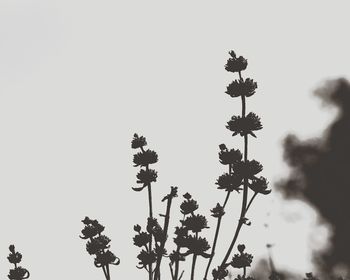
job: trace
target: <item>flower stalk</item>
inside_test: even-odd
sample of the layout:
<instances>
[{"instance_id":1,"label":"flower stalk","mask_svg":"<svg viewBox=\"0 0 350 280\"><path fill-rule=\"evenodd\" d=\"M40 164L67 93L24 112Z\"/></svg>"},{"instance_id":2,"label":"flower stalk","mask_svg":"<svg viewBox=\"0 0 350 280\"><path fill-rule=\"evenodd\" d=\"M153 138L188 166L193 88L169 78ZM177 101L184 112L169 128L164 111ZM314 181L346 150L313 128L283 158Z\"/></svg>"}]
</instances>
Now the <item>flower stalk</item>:
<instances>
[{"instance_id":1,"label":"flower stalk","mask_svg":"<svg viewBox=\"0 0 350 280\"><path fill-rule=\"evenodd\" d=\"M225 69L230 72L238 73L239 79L232 82L227 88L226 93L232 97L241 97L241 116L233 116L226 126L229 130L233 132L232 136L240 135L244 138L243 148L244 146L243 157L239 158L238 162L231 164L227 161L228 155L228 151L225 145L219 145L224 159L220 158L222 164L229 163L229 174L227 182L223 180L224 175L220 177L222 180L218 180L219 188L228 190L233 187L229 184L235 184L237 192L241 191L240 186L243 185L243 194L240 215L232 240L222 261L218 268L213 270L213 280L223 280L227 275L227 267L230 263L227 262L237 241L239 234L244 224L251 225L246 216L247 212L258 193L267 194L271 191L267 189L267 181L264 177L257 178L255 175L262 171L262 165L254 160L248 161L248 135L256 137L254 131L262 129L260 118L253 113L246 114L246 98L252 96L255 92L257 85L252 79L243 80L241 72L246 69L248 64L246 59L241 56L237 58L235 52L230 51L231 58L228 59ZM248 203L249 193L249 189L253 189L254 193ZM246 266L243 269L243 278L246 278ZM214 243L216 246L217 237L215 234ZM207 270L204 279L206 280L207 274ZM211 261L210 259L208 266L210 266ZM234 176L232 176L232 170Z\"/></svg>"},{"instance_id":2,"label":"flower stalk","mask_svg":"<svg viewBox=\"0 0 350 280\"><path fill-rule=\"evenodd\" d=\"M21 280L28 279L30 276L30 274L28 270L20 266L19 265L19 264L22 260L22 254L16 251L14 245L10 245L9 247L10 253L8 257L7 256L8 261L14 265L14 268L9 270L8 278L11 280Z\"/></svg>"},{"instance_id":3,"label":"flower stalk","mask_svg":"<svg viewBox=\"0 0 350 280\"><path fill-rule=\"evenodd\" d=\"M82 239L87 240L86 249L89 254L95 256L94 264L97 268L101 268L105 276L106 280L111 280L109 265L119 265L120 259L117 257L109 250L111 241L110 238L102 234L105 228L104 226L100 224L97 220L93 220L88 217L84 217L86 219L82 220L84 227L81 232L83 234L79 237Z\"/></svg>"}]
</instances>

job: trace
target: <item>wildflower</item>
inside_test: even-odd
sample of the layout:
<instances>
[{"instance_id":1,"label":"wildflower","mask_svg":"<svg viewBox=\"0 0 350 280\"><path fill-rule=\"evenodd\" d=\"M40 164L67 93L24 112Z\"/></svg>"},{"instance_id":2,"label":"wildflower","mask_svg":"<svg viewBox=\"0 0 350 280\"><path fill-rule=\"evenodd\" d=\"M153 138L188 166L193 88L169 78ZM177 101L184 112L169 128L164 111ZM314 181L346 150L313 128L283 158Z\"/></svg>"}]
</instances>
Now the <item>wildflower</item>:
<instances>
[{"instance_id":1,"label":"wildflower","mask_svg":"<svg viewBox=\"0 0 350 280\"><path fill-rule=\"evenodd\" d=\"M251 254L245 253L244 254L245 246L243 245L238 245L238 249L240 253L241 254L235 254L231 261L230 265L236 268L242 268L249 267L251 264L253 257Z\"/></svg>"},{"instance_id":2,"label":"wildflower","mask_svg":"<svg viewBox=\"0 0 350 280\"><path fill-rule=\"evenodd\" d=\"M153 164L157 162L158 160L158 156L156 152L151 150L146 150L146 151L135 154L133 159L134 165L135 167L140 166L148 166L149 164Z\"/></svg>"},{"instance_id":3,"label":"wildflower","mask_svg":"<svg viewBox=\"0 0 350 280\"><path fill-rule=\"evenodd\" d=\"M216 268L218 269L213 269L212 274L214 278L214 279L223 280L228 276L228 270L220 267Z\"/></svg>"},{"instance_id":4,"label":"wildflower","mask_svg":"<svg viewBox=\"0 0 350 280\"><path fill-rule=\"evenodd\" d=\"M253 181L249 184L250 190L251 188L254 192L259 193L266 195L270 193L272 191L269 189L267 189L268 185L267 179L261 176L260 178L256 178L252 180Z\"/></svg>"},{"instance_id":5,"label":"wildflower","mask_svg":"<svg viewBox=\"0 0 350 280\"><path fill-rule=\"evenodd\" d=\"M15 247L14 245L10 245L9 247L10 253L8 257L6 258L8 259L10 263L14 264L14 268L9 270L8 278L11 280L19 280L28 279L30 276L30 274L28 270L18 265L21 261L22 259L22 254L19 254L21 253L15 251Z\"/></svg>"},{"instance_id":6,"label":"wildflower","mask_svg":"<svg viewBox=\"0 0 350 280\"><path fill-rule=\"evenodd\" d=\"M111 251L107 250L106 252L102 252L97 254L94 262L96 267L101 267L109 265L117 265L120 263L119 258L116 257Z\"/></svg>"},{"instance_id":7,"label":"wildflower","mask_svg":"<svg viewBox=\"0 0 350 280\"><path fill-rule=\"evenodd\" d=\"M27 269L23 268L20 265L19 267L12 269L10 269L8 277L11 280L19 280L28 279L30 275Z\"/></svg>"},{"instance_id":8,"label":"wildflower","mask_svg":"<svg viewBox=\"0 0 350 280\"><path fill-rule=\"evenodd\" d=\"M252 160L250 161L245 162L241 162L235 167L235 171L239 174L244 178L253 179L255 179L255 175L259 173L263 170L263 166L257 161L256 160Z\"/></svg>"},{"instance_id":9,"label":"wildflower","mask_svg":"<svg viewBox=\"0 0 350 280\"><path fill-rule=\"evenodd\" d=\"M187 215L194 212L194 211L198 209L199 206L198 205L197 201L190 198L186 198L185 195L183 196L187 199L186 200L182 202L180 206L181 212L182 214Z\"/></svg>"},{"instance_id":10,"label":"wildflower","mask_svg":"<svg viewBox=\"0 0 350 280\"><path fill-rule=\"evenodd\" d=\"M18 252L15 252L15 248L14 245L10 245L9 249L11 253L9 255L7 258L9 262L13 264L17 264L21 262L22 258L22 254Z\"/></svg>"},{"instance_id":11,"label":"wildflower","mask_svg":"<svg viewBox=\"0 0 350 280\"><path fill-rule=\"evenodd\" d=\"M219 156L220 162L221 164L226 165L230 164L234 164L242 160L242 154L238 149L234 149L228 150L224 144L223 144L219 146L220 148Z\"/></svg>"},{"instance_id":12,"label":"wildflower","mask_svg":"<svg viewBox=\"0 0 350 280\"><path fill-rule=\"evenodd\" d=\"M202 231L203 229L208 228L207 224L207 220L205 216L201 215L197 214L199 215L195 215L187 217L186 220L182 221L183 226L187 229L193 232L197 233Z\"/></svg>"},{"instance_id":13,"label":"wildflower","mask_svg":"<svg viewBox=\"0 0 350 280\"><path fill-rule=\"evenodd\" d=\"M203 256L204 258L208 258L211 256L205 252L210 249L210 246L206 239L206 238L199 237L197 238L194 236L190 235L186 238L188 239L188 243L186 247L188 250L187 252L182 255L186 256L192 254L199 255Z\"/></svg>"},{"instance_id":14,"label":"wildflower","mask_svg":"<svg viewBox=\"0 0 350 280\"><path fill-rule=\"evenodd\" d=\"M234 51L230 51L229 53L231 57L232 58L229 58L226 65L225 64L225 69L230 72L239 72L245 70L248 64L246 59L241 56L237 58L235 53Z\"/></svg>"},{"instance_id":15,"label":"wildflower","mask_svg":"<svg viewBox=\"0 0 350 280\"><path fill-rule=\"evenodd\" d=\"M156 262L156 256L157 256L155 252L154 251L148 252L144 250L143 249L137 257L140 261L139 262L139 269L145 268L150 265Z\"/></svg>"},{"instance_id":16,"label":"wildflower","mask_svg":"<svg viewBox=\"0 0 350 280\"><path fill-rule=\"evenodd\" d=\"M136 177L138 178L137 183L142 184L145 186L146 186L153 182L156 182L158 176L156 171L152 169L148 169L148 170L141 169L139 173L138 173Z\"/></svg>"},{"instance_id":17,"label":"wildflower","mask_svg":"<svg viewBox=\"0 0 350 280\"><path fill-rule=\"evenodd\" d=\"M109 248L109 244L111 240L106 236L105 235L101 235L88 241L86 245L87 252L91 255L97 254L98 252L103 250Z\"/></svg>"},{"instance_id":18,"label":"wildflower","mask_svg":"<svg viewBox=\"0 0 350 280\"><path fill-rule=\"evenodd\" d=\"M120 259L115 256L109 249L110 247L109 243L111 242L110 238L105 235L101 235L105 228L104 226L100 224L97 220L93 220L86 216L82 221L85 226L81 232L82 236L79 237L83 239L88 239L86 246L86 249L89 254L95 256L94 262L95 266L103 269L106 279L106 280L110 280L109 265L117 265L120 263Z\"/></svg>"},{"instance_id":19,"label":"wildflower","mask_svg":"<svg viewBox=\"0 0 350 280\"><path fill-rule=\"evenodd\" d=\"M243 184L242 183L243 178L240 173L236 174L234 174L224 173L224 174L220 176L217 180L216 184L218 185L218 189L223 189L226 191L230 192L234 190L238 192L242 189L239 187Z\"/></svg>"},{"instance_id":20,"label":"wildflower","mask_svg":"<svg viewBox=\"0 0 350 280\"><path fill-rule=\"evenodd\" d=\"M147 145L146 138L142 136L137 136L139 135L135 133L132 142L131 146L133 149L142 148L142 147Z\"/></svg>"},{"instance_id":21,"label":"wildflower","mask_svg":"<svg viewBox=\"0 0 350 280\"><path fill-rule=\"evenodd\" d=\"M257 137L256 136L253 131L254 131L262 129L262 125L260 119L257 115L253 113L249 113L248 115L244 117L238 116L233 116L229 122L227 122L227 124L226 128L232 131L233 132L233 136L240 134L242 136L244 136L248 134L252 135L253 137Z\"/></svg>"},{"instance_id":22,"label":"wildflower","mask_svg":"<svg viewBox=\"0 0 350 280\"><path fill-rule=\"evenodd\" d=\"M216 218L222 217L225 213L224 209L218 202L215 208L214 206L214 208L210 210L212 213L211 217L212 216Z\"/></svg>"},{"instance_id":23,"label":"wildflower","mask_svg":"<svg viewBox=\"0 0 350 280\"><path fill-rule=\"evenodd\" d=\"M146 245L150 242L151 236L151 235L145 232L140 232L139 234L135 235L134 239L133 237L134 245L135 245L139 247L148 246Z\"/></svg>"},{"instance_id":24,"label":"wildflower","mask_svg":"<svg viewBox=\"0 0 350 280\"><path fill-rule=\"evenodd\" d=\"M257 83L252 80L253 79L248 78L244 81L245 80L235 80L230 84L227 87L226 93L232 97L236 97L243 96L249 97L252 96L257 88Z\"/></svg>"}]
</instances>

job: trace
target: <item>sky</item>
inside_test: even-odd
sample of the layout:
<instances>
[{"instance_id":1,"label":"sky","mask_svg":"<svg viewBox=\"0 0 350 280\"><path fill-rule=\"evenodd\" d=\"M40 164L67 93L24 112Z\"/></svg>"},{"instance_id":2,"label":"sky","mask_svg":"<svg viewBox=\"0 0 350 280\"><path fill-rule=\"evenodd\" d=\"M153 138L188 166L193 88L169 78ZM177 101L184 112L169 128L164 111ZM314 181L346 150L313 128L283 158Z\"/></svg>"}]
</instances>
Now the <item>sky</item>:
<instances>
[{"instance_id":1,"label":"sky","mask_svg":"<svg viewBox=\"0 0 350 280\"><path fill-rule=\"evenodd\" d=\"M136 269L138 249L132 245L133 224L144 224L148 207L146 193L137 193L130 190L136 183L137 168L133 168L130 142L135 131L147 137L149 148L157 151L160 160L155 166L160 178L153 188L156 213L163 213L165 205L160 202L171 186L178 186L180 195L188 191L200 202L199 212L207 215L213 206L224 199L224 193L216 189L215 180L225 171L218 161L218 145L225 142L228 147L242 148L241 138L233 139L224 126L231 116L240 112L240 101L225 95L226 86L236 77L224 70L229 50L234 50L248 59L248 68L242 75L258 81L258 93L248 100L247 109L260 115L264 128L249 144L249 157L264 163L264 173L274 191L270 196L258 197L249 214L253 225L244 228L240 240L257 259L267 257L266 243L274 243L273 254L278 267L301 273L312 271L311 251L327 245L328 225L318 225L319 217L313 209L299 201L284 201L273 186L289 173L282 156L282 142L287 133L295 133L303 139L319 136L337 113L323 106L311 93L328 79L350 76L349 41L346 36L350 22L347 1L219 1L90 1L0 0L0 215L3 229L0 240L0 275L7 275L10 265L6 259L8 245L14 243L23 255L23 265L31 271L32 278L43 279L103 279L102 271L94 267L92 257L86 253L84 241L78 237L82 228L81 221L86 215L97 219L106 226L105 234L112 238L111 248L121 260L121 265L112 269L112 279L127 275L131 278L146 277L145 272ZM239 210L240 197L236 195L229 206L214 264L218 263L232 236ZM174 218L172 228L177 224L180 196L173 208ZM207 236L211 241L215 220L210 218ZM198 273L205 262L199 260Z\"/></svg>"}]
</instances>

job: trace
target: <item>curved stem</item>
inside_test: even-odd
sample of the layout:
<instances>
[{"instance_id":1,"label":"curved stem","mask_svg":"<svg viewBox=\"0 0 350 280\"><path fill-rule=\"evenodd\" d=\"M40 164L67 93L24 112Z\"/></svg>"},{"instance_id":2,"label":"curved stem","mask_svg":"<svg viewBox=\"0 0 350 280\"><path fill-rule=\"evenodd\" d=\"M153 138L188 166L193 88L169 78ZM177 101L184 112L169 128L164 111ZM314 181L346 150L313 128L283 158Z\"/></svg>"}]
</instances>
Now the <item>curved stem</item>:
<instances>
[{"instance_id":1,"label":"curved stem","mask_svg":"<svg viewBox=\"0 0 350 280\"><path fill-rule=\"evenodd\" d=\"M250 200L248 204L246 210L246 214L251 205L256 196L257 196L258 192L255 192L251 199Z\"/></svg>"}]
</instances>

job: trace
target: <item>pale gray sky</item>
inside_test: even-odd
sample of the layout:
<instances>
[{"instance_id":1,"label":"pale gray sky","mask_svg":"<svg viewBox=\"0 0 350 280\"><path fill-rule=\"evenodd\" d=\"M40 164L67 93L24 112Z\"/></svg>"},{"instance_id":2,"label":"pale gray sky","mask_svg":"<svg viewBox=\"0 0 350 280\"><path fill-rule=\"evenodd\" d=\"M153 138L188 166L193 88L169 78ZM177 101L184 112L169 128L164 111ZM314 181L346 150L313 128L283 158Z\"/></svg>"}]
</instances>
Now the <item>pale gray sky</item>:
<instances>
[{"instance_id":1,"label":"pale gray sky","mask_svg":"<svg viewBox=\"0 0 350 280\"><path fill-rule=\"evenodd\" d=\"M326 79L350 75L350 41L347 37L350 20L348 16L349 6L346 1L217 1L98 1L0 0L0 189L0 214L3 228L0 241L0 274L5 277L10 267L6 260L8 244L15 243L24 256L22 264L30 269L33 279L103 279L103 273L93 266L93 259L86 253L84 241L78 238L82 225L81 220L86 214L106 225L106 234L112 238L112 249L121 259L121 266L112 269L112 280L125 276L131 279L146 277L145 272L135 269L137 250L132 244L133 224L144 224L147 213L146 193L135 193L130 188L135 185L137 169L132 167L132 153L130 141L134 132L146 135L150 148L158 152L160 161L155 167L159 172L159 181L154 186L156 213L162 213L165 207L159 201L168 191L170 185L178 186L181 194L189 190L200 203L200 211L206 214L216 203L223 200L224 193L215 189L214 181L224 170L217 160L218 145L224 142L231 147L241 147L241 139L233 139L224 126L231 116L239 112L240 102L224 94L227 85L233 78L223 67L231 49L249 59L248 70L243 74L258 81L259 92L248 100L248 109L261 115L264 128L250 144L250 156L264 163L266 176L272 184L288 173L282 161L281 139L289 132L295 132L304 138L318 136L335 112L323 110L311 93ZM254 225L245 228L240 242L247 242L247 248L257 256L266 256L265 243L275 243L274 253L278 266L305 272L312 269L309 246L319 247L326 242L327 230L323 227L316 227L316 214L301 202L283 202L276 193L268 197L260 197L249 213ZM236 196L231 203L232 216L227 215L217 255L221 258L229 241L237 219L240 198ZM209 240L216 220L210 218ZM271 225L268 232L262 227L266 221ZM172 213L178 213L179 197Z\"/></svg>"}]
</instances>

